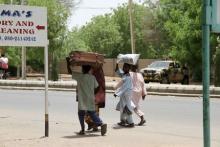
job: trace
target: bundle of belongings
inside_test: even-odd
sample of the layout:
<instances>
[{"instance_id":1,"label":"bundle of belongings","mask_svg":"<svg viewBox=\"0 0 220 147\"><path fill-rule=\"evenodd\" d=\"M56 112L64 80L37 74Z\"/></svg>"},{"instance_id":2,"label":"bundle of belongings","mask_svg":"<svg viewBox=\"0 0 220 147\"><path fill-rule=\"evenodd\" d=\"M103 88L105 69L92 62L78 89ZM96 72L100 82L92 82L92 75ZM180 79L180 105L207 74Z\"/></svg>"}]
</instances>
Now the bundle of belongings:
<instances>
[{"instance_id":1,"label":"bundle of belongings","mask_svg":"<svg viewBox=\"0 0 220 147\"><path fill-rule=\"evenodd\" d=\"M68 73L71 74L73 69L72 66L73 65L78 66L87 65L91 65L93 70L92 74L96 77L96 79L99 85L99 89L95 96L95 101L99 108L104 108L105 106L105 81L103 69L104 60L104 56L105 55L92 52L75 51L71 51L68 57L66 57Z\"/></svg>"},{"instance_id":2,"label":"bundle of belongings","mask_svg":"<svg viewBox=\"0 0 220 147\"><path fill-rule=\"evenodd\" d=\"M132 65L136 65L140 56L140 54L119 54L117 57L117 63L126 63Z\"/></svg>"}]
</instances>

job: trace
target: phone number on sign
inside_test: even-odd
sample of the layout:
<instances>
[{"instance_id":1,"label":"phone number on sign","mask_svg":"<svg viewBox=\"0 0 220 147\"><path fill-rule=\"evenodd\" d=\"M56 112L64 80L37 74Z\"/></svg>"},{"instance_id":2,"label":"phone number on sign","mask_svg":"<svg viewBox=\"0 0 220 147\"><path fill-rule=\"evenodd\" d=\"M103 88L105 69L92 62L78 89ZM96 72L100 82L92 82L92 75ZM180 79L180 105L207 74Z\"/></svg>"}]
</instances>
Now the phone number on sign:
<instances>
[{"instance_id":1,"label":"phone number on sign","mask_svg":"<svg viewBox=\"0 0 220 147\"><path fill-rule=\"evenodd\" d=\"M26 36L28 37L13 36L3 36L5 37L0 36L0 40L5 41L25 41L29 42L30 41L36 41L36 37L32 37Z\"/></svg>"}]
</instances>

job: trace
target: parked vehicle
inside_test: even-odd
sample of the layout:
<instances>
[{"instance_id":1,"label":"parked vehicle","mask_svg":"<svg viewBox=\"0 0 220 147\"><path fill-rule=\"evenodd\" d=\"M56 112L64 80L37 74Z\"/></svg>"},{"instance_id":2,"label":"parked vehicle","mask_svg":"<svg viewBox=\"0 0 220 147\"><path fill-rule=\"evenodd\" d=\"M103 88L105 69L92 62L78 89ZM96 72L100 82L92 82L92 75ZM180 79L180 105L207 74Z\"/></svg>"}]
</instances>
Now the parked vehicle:
<instances>
[{"instance_id":1,"label":"parked vehicle","mask_svg":"<svg viewBox=\"0 0 220 147\"><path fill-rule=\"evenodd\" d=\"M174 61L170 61L155 61L153 62L146 68L141 69L140 71L142 74L146 83L153 82L158 82L166 84L175 83L189 84L189 72L187 67L185 66L181 66L180 63Z\"/></svg>"}]
</instances>

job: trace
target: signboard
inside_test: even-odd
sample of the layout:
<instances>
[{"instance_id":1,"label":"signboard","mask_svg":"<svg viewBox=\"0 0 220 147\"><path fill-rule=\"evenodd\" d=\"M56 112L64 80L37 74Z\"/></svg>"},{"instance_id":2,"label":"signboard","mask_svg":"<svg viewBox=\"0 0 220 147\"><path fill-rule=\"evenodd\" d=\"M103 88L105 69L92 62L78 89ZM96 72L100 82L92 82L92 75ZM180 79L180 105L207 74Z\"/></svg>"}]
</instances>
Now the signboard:
<instances>
[{"instance_id":1,"label":"signboard","mask_svg":"<svg viewBox=\"0 0 220 147\"><path fill-rule=\"evenodd\" d=\"M47 9L43 7L28 6L18 5L0 5L0 46L44 46L48 45L47 32Z\"/></svg>"},{"instance_id":2,"label":"signboard","mask_svg":"<svg viewBox=\"0 0 220 147\"><path fill-rule=\"evenodd\" d=\"M216 10L217 16L217 24L220 24L220 0L217 0L216 7L217 5L217 12Z\"/></svg>"},{"instance_id":3,"label":"signboard","mask_svg":"<svg viewBox=\"0 0 220 147\"><path fill-rule=\"evenodd\" d=\"M212 0L212 25L211 29L212 27L212 32L220 33L220 0Z\"/></svg>"}]
</instances>

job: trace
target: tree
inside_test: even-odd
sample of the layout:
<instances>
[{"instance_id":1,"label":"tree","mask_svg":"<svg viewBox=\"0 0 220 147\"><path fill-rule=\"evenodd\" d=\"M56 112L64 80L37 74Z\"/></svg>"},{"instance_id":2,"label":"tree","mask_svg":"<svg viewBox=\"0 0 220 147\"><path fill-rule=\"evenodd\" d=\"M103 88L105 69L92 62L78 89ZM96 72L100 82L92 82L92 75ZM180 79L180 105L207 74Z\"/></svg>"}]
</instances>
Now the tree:
<instances>
[{"instance_id":1,"label":"tree","mask_svg":"<svg viewBox=\"0 0 220 147\"><path fill-rule=\"evenodd\" d=\"M82 37L80 30L77 28L73 28L72 31L69 31L66 36L64 40L64 46L65 52L62 52L64 53L60 56L63 58L67 56L69 52L70 53L73 50L87 51L89 48L86 44Z\"/></svg>"},{"instance_id":2,"label":"tree","mask_svg":"<svg viewBox=\"0 0 220 147\"><path fill-rule=\"evenodd\" d=\"M81 28L80 32L82 37L81 37L84 41L91 51L101 53L106 55L106 57L111 57L114 53L113 51L118 48L118 47L121 42L121 38L120 33L119 33L117 24L114 23L114 21L112 21L111 16L110 14L106 14L108 15L94 17L90 23Z\"/></svg>"},{"instance_id":3,"label":"tree","mask_svg":"<svg viewBox=\"0 0 220 147\"><path fill-rule=\"evenodd\" d=\"M62 50L64 50L63 45L64 39L66 35L67 31L67 19L69 15L70 17L70 7L67 7L67 4L72 3L71 7L72 7L75 1L73 0L64 0L60 1L56 0L26 0L27 4L27 5L38 6L42 6L47 7L48 21L48 29L49 49L49 60L49 64L58 65L52 62L57 62L63 52ZM33 49L33 48L27 50L27 57L28 63L37 63L43 65L44 63L44 54L43 49ZM10 3L10 0L0 0L1 3L8 4ZM13 0L13 4L20 4L20 0ZM10 49L9 53L8 51L10 57L15 55L11 49ZM52 70L57 70L57 67L52 66ZM18 59L13 57L12 57L14 59ZM38 67L42 67L44 66L40 66ZM20 56L20 54L17 55ZM49 77L51 76L50 74Z\"/></svg>"},{"instance_id":4,"label":"tree","mask_svg":"<svg viewBox=\"0 0 220 147\"><path fill-rule=\"evenodd\" d=\"M133 4L133 17L134 31L135 47L136 53L140 53L142 58L155 58L160 56L158 49L160 49L160 47L158 47L157 36L157 31L155 28L155 20L154 11L149 5L145 5ZM119 31L122 38L122 40L118 52L125 53L131 53L130 25L129 21L128 8L127 4L123 4L125 5L120 6L116 9L113 10L113 18L116 23L119 27Z\"/></svg>"},{"instance_id":5,"label":"tree","mask_svg":"<svg viewBox=\"0 0 220 147\"><path fill-rule=\"evenodd\" d=\"M158 22L163 30L166 35L167 33L167 40L169 40L169 56L172 58L188 64L193 74L193 79L201 80L201 71L202 73L201 64L202 63L201 48L202 48L201 43L201 0L182 0L178 1L170 0L161 0L159 9L158 14Z\"/></svg>"},{"instance_id":6,"label":"tree","mask_svg":"<svg viewBox=\"0 0 220 147\"><path fill-rule=\"evenodd\" d=\"M0 3L3 4L11 4L11 0L0 0ZM13 0L13 4L20 4L21 2L21 0Z\"/></svg>"},{"instance_id":7,"label":"tree","mask_svg":"<svg viewBox=\"0 0 220 147\"><path fill-rule=\"evenodd\" d=\"M70 14L70 12L68 8L63 5L61 5L58 1L52 0L46 0L48 1L42 0L28 0L28 4L30 5L39 6L45 6L47 7L48 15L48 29L49 49L49 60L50 58L49 63L52 66L51 72L57 74L56 70L57 71L58 70L57 63L53 63L56 62L57 62L63 51L61 50L65 50L62 47L65 35L67 31L67 19ZM51 75L51 73L49 76L50 80L52 76L53 79L52 80L57 80L58 75ZM43 60L43 56L41 56L42 58Z\"/></svg>"},{"instance_id":8,"label":"tree","mask_svg":"<svg viewBox=\"0 0 220 147\"><path fill-rule=\"evenodd\" d=\"M18 47L0 47L4 50L2 51L5 52L9 60L9 65L11 70L12 67L17 68L17 69L19 73L19 69L21 64L21 49ZM0 0L0 4L11 4L11 0ZM15 4L19 5L21 2L21 0L13 0L13 4ZM18 73L11 73L9 74L15 75Z\"/></svg>"},{"instance_id":9,"label":"tree","mask_svg":"<svg viewBox=\"0 0 220 147\"><path fill-rule=\"evenodd\" d=\"M78 39L83 40L90 50L101 53L105 53L107 57L116 57L120 53L131 53L130 27L129 20L128 10L128 6L125 4L113 10L113 13L107 14L103 16L99 16L92 18L91 22L80 28L78 32L72 32L79 34ZM134 26L136 45L136 51L142 55L142 57L148 57L153 58L158 56L157 51L154 47L159 43L154 41L157 39L152 39L152 35L155 31L154 25L154 18L153 13L150 8L142 5L134 4L134 15L133 13L134 21ZM149 32L153 32L150 35Z\"/></svg>"}]
</instances>

